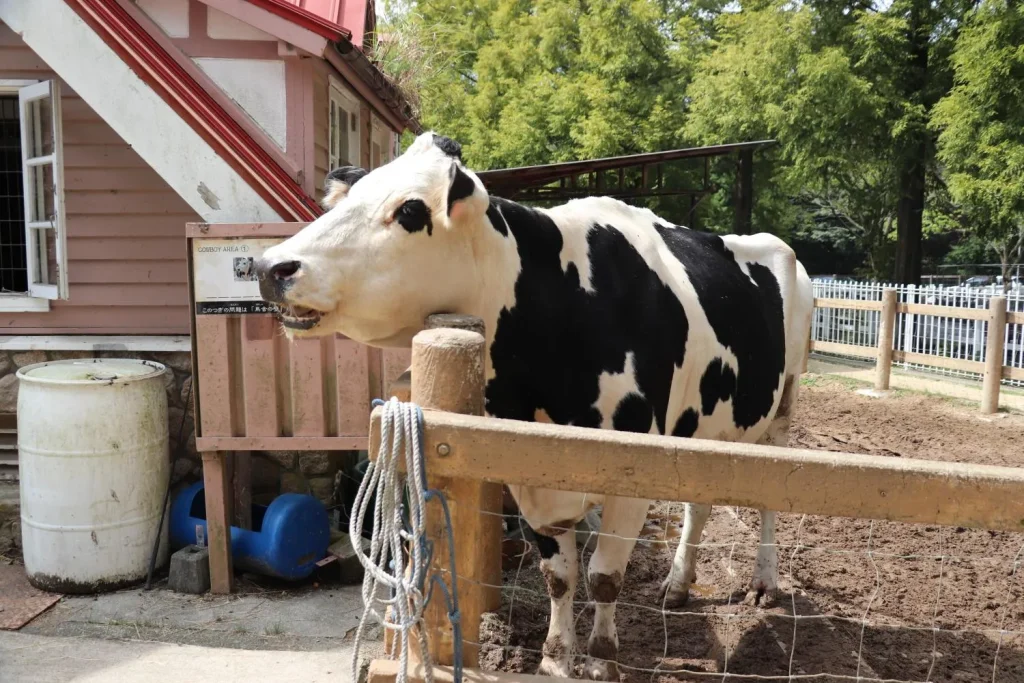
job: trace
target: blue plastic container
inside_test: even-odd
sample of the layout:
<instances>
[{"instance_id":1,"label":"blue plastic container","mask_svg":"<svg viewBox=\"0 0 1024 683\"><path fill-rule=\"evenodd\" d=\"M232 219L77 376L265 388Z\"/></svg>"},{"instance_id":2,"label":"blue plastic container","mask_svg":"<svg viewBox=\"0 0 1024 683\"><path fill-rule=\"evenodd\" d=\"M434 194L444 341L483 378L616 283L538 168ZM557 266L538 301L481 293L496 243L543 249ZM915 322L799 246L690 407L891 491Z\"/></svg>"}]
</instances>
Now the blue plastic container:
<instances>
[{"instance_id":1,"label":"blue plastic container","mask_svg":"<svg viewBox=\"0 0 1024 683\"><path fill-rule=\"evenodd\" d=\"M288 580L298 580L308 577L315 570L315 563L325 556L330 540L329 516L322 503L313 496L287 492L277 497L268 506L252 505L252 531L231 526L231 551L235 566L253 572ZM169 537L172 548L177 549L197 542L197 527L202 527L202 538L208 538L203 483L199 482L181 491L172 502L169 523Z\"/></svg>"}]
</instances>

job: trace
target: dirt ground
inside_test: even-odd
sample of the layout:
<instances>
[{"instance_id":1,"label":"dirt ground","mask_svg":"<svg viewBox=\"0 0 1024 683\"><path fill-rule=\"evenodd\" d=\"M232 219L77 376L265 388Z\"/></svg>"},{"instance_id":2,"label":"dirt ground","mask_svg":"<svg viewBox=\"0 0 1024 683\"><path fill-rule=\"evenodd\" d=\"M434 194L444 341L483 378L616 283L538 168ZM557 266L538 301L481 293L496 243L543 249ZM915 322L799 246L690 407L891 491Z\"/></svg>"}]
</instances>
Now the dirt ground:
<instances>
[{"instance_id":1,"label":"dirt ground","mask_svg":"<svg viewBox=\"0 0 1024 683\"><path fill-rule=\"evenodd\" d=\"M657 593L678 543L682 505L658 502L652 509L627 571L617 613L622 681L691 681L756 679L760 677L812 677L816 681L867 680L1024 683L1024 571L1014 571L1024 557L1024 534L797 515L779 515L780 597L774 606L759 608L739 604L752 571L758 540L759 514L744 508L716 507L704 533L699 557L697 585L687 606L671 614L662 612ZM804 378L791 439L792 446L889 456L1017 466L1024 466L1024 414L979 417L976 405L936 396L898 392L884 399L861 396L850 381L810 374ZM489 616L482 633L484 669L534 672L548 625L548 600L534 554L518 567L506 572L502 612ZM585 650L592 614L585 592L585 551L577 595L577 648Z\"/></svg>"}]
</instances>

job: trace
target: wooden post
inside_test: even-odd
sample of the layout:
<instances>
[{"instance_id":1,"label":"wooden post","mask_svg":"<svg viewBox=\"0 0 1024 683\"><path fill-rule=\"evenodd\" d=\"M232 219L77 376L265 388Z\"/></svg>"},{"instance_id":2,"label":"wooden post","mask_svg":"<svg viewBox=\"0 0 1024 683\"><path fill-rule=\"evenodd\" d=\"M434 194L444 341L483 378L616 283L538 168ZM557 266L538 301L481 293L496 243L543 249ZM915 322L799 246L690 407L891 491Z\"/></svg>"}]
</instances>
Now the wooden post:
<instances>
[{"instance_id":1,"label":"wooden post","mask_svg":"<svg viewBox=\"0 0 1024 683\"><path fill-rule=\"evenodd\" d=\"M747 149L739 151L738 158L736 180L734 184L734 224L733 233L740 235L746 235L751 234L752 224L753 196L753 150Z\"/></svg>"},{"instance_id":2,"label":"wooden post","mask_svg":"<svg viewBox=\"0 0 1024 683\"><path fill-rule=\"evenodd\" d=\"M881 316L878 337L875 389L879 391L887 391L890 387L890 381L896 313L897 294L895 289L890 289L883 290Z\"/></svg>"},{"instance_id":3,"label":"wooden post","mask_svg":"<svg viewBox=\"0 0 1024 683\"><path fill-rule=\"evenodd\" d=\"M233 579L233 573L230 543L230 531L228 511L233 494L231 481L226 472L225 462L221 452L202 452L205 502L207 525L207 540L211 579L211 592L215 594L231 594Z\"/></svg>"},{"instance_id":4,"label":"wooden post","mask_svg":"<svg viewBox=\"0 0 1024 683\"><path fill-rule=\"evenodd\" d=\"M252 460L250 451L239 451L234 453L234 459L232 472L233 492L232 512L234 525L242 529L252 529Z\"/></svg>"},{"instance_id":5,"label":"wooden post","mask_svg":"<svg viewBox=\"0 0 1024 683\"><path fill-rule=\"evenodd\" d=\"M981 414L994 414L998 409L1004 352L1004 340L1007 316L1006 300L1005 296L993 296L990 300L987 339L985 357L985 367L981 408Z\"/></svg>"},{"instance_id":6,"label":"wooden post","mask_svg":"<svg viewBox=\"0 0 1024 683\"><path fill-rule=\"evenodd\" d=\"M501 585L501 485L474 480L432 476L427 470L428 486L443 492L450 508L456 555L456 570L463 581L453 580L449 565L449 547L442 508L436 501L428 504L427 517L428 533L434 544L433 561L430 571L439 575L458 590L463 638L463 665L475 668L478 664L478 646L468 644L478 642L481 616L494 603L493 590L481 584ZM426 329L414 338L412 356L412 400L426 410L437 410L481 416L484 410L485 340L479 332L444 328L459 321L444 316L430 316ZM436 590L424 618L432 660L440 666L454 663L454 643L445 602ZM483 327L479 321L471 321L475 327Z\"/></svg>"}]
</instances>

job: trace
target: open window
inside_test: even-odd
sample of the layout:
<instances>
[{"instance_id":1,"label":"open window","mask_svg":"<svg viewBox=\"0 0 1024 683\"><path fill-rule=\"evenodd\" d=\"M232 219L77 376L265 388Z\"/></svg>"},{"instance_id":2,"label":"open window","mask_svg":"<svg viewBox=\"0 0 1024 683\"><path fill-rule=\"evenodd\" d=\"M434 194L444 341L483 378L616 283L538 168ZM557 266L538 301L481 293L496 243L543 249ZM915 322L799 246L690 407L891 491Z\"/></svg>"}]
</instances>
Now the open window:
<instances>
[{"instance_id":1,"label":"open window","mask_svg":"<svg viewBox=\"0 0 1024 683\"><path fill-rule=\"evenodd\" d=\"M22 167L22 187L24 202L24 231L26 292L29 296L47 299L68 299L61 122L60 91L57 81L45 81L20 88L18 92Z\"/></svg>"},{"instance_id":2,"label":"open window","mask_svg":"<svg viewBox=\"0 0 1024 683\"><path fill-rule=\"evenodd\" d=\"M350 95L332 76L329 87L329 170L345 165L360 166L359 103L357 99Z\"/></svg>"}]
</instances>

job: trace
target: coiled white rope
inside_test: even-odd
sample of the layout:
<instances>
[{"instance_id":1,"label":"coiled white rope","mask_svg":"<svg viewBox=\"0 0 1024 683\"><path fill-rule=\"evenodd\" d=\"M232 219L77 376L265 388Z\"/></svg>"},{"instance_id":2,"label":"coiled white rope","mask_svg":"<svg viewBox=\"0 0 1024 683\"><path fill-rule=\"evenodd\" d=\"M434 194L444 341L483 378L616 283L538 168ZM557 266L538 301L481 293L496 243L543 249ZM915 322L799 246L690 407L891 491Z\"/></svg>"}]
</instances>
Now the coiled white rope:
<instances>
[{"instance_id":1,"label":"coiled white rope","mask_svg":"<svg viewBox=\"0 0 1024 683\"><path fill-rule=\"evenodd\" d=\"M371 461L360 485L354 504L354 517L349 526L353 549L364 569L362 592L364 611L356 633L353 657L353 680L358 680L359 654L366 628L371 617L395 633L399 664L397 683L406 683L411 630L421 622L431 591L424 591L431 559L431 546L426 537L426 502L433 497L439 497L444 508L450 548L454 546L446 502L440 494L427 489L422 446L423 416L417 405L392 399L386 403L375 401L375 405L382 405L380 448L375 462ZM437 577L449 606L449 615L456 633L456 680L461 681L461 637L457 599ZM424 628L418 628L418 637L426 683L433 682L433 669ZM360 535L371 501L375 496L376 504L372 513L373 525L369 554L363 552ZM401 471L403 462L407 479L403 482ZM381 598L381 592L386 589L389 597ZM454 576L454 550L451 570ZM403 503L403 491L408 497Z\"/></svg>"}]
</instances>

